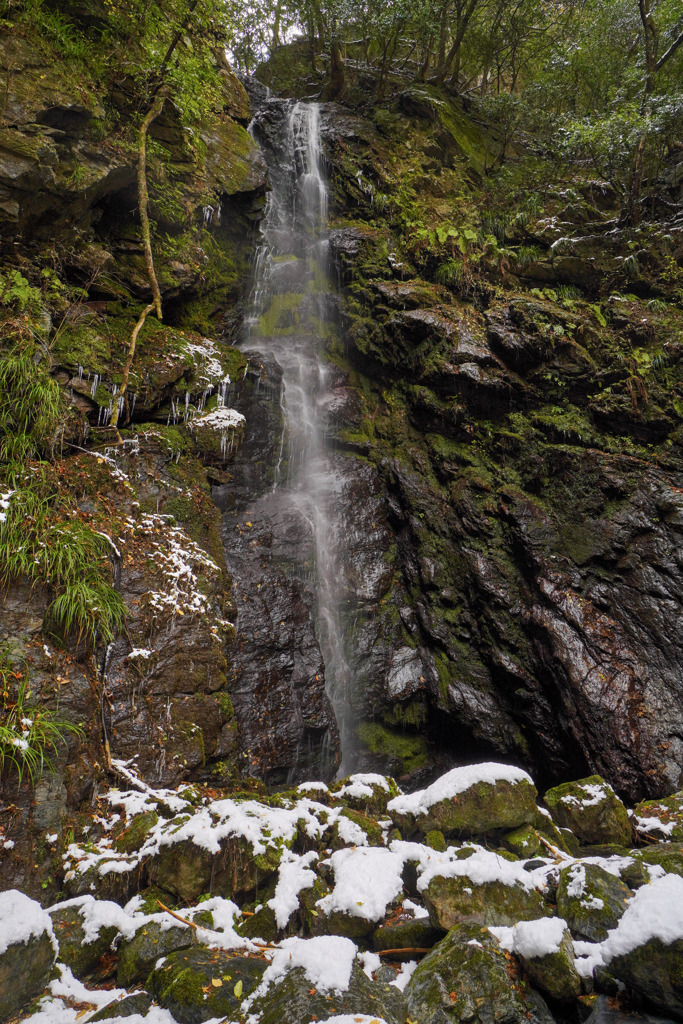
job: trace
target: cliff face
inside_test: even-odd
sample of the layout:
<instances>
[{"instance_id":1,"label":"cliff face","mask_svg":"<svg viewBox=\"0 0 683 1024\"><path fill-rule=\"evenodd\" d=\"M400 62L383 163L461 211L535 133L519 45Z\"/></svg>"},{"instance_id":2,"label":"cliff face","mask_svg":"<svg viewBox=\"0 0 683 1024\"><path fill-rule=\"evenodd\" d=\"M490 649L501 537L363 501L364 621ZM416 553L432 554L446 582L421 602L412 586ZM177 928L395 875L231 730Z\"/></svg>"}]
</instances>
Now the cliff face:
<instances>
[{"instance_id":1,"label":"cliff face","mask_svg":"<svg viewBox=\"0 0 683 1024\"><path fill-rule=\"evenodd\" d=\"M591 769L603 772L630 797L681 786L680 560L681 502L681 274L683 225L675 187L661 216L635 230L619 227L607 186L578 176L570 188L545 187L495 223L483 169L500 148L494 130L472 122L460 103L425 87L411 87L393 101L357 117L334 104L326 108L325 123L338 226L331 241L344 293L340 310L349 344L334 354L356 399L355 416L337 429L338 445L371 466L380 481L395 546L389 556L394 576L374 611L385 662L379 670L358 658L358 701L369 748L398 754L407 736L427 738L431 748L457 757L483 751L514 757L548 780ZM515 158L521 180L538 172L534 158L520 151Z\"/></svg>"}]
</instances>

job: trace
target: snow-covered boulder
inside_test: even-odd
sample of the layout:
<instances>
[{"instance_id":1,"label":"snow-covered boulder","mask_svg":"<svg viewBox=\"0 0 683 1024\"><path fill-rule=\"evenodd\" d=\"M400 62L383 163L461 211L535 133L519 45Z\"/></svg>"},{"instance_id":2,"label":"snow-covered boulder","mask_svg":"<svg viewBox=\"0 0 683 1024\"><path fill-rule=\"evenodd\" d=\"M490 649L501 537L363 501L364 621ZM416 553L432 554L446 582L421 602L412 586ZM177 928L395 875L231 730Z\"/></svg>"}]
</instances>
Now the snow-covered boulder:
<instances>
[{"instance_id":1,"label":"snow-covered boulder","mask_svg":"<svg viewBox=\"0 0 683 1024\"><path fill-rule=\"evenodd\" d=\"M555 821L560 827L569 829L582 844L613 844L630 847L632 830L627 809L609 784L597 774L578 781L563 784L547 791L544 797L544 803Z\"/></svg>"},{"instance_id":2,"label":"snow-covered boulder","mask_svg":"<svg viewBox=\"0 0 683 1024\"><path fill-rule=\"evenodd\" d=\"M388 801L402 793L393 778L375 773L357 773L340 780L329 795L333 801L341 801L353 809L368 815L373 815L377 817L385 813Z\"/></svg>"},{"instance_id":3,"label":"snow-covered boulder","mask_svg":"<svg viewBox=\"0 0 683 1024\"><path fill-rule=\"evenodd\" d=\"M460 1022L465 1020L470 1024L551 1024L552 1018L542 998L531 989L522 990L519 973L515 978L514 961L500 946L496 938L478 925L462 924L450 931L417 966L405 990L410 1019L425 1024L445 1024L449 1021Z\"/></svg>"},{"instance_id":4,"label":"snow-covered boulder","mask_svg":"<svg viewBox=\"0 0 683 1024\"><path fill-rule=\"evenodd\" d=\"M633 820L637 830L641 834L661 840L679 842L683 841L683 790L667 798L643 801L634 808Z\"/></svg>"},{"instance_id":5,"label":"snow-covered boulder","mask_svg":"<svg viewBox=\"0 0 683 1024\"><path fill-rule=\"evenodd\" d=\"M50 916L39 904L15 889L0 893L0 1020L7 1020L26 1004L40 994L45 987L55 961L58 947L55 939Z\"/></svg>"},{"instance_id":6,"label":"snow-covered boulder","mask_svg":"<svg viewBox=\"0 0 683 1024\"><path fill-rule=\"evenodd\" d=\"M57 904L49 910L54 932L59 946L59 961L71 969L74 976L81 980L88 978L97 972L97 965L110 948L120 932L132 935L135 925L118 904L104 900L95 900L92 896L87 895Z\"/></svg>"},{"instance_id":7,"label":"snow-covered boulder","mask_svg":"<svg viewBox=\"0 0 683 1024\"><path fill-rule=\"evenodd\" d=\"M372 979L372 972L380 967L379 958L373 954L359 954L355 944L345 937L324 936L310 939L287 939L275 954L250 1007L251 1012L259 1015L259 1024L279 1024L329 1019L336 1022L338 1018L354 1022L358 1019L372 1021L380 1019L389 1024L404 1024L407 1015L404 997L396 985L377 982Z\"/></svg>"},{"instance_id":8,"label":"snow-covered boulder","mask_svg":"<svg viewBox=\"0 0 683 1024\"><path fill-rule=\"evenodd\" d=\"M417 886L423 895L433 925L445 931L464 920L482 925L512 925L521 920L532 920L549 915L550 911L536 887L536 882L532 875L524 869L523 864L479 847L459 851L458 856L448 862L438 861L422 872Z\"/></svg>"},{"instance_id":9,"label":"snow-covered boulder","mask_svg":"<svg viewBox=\"0 0 683 1024\"><path fill-rule=\"evenodd\" d=\"M357 847L337 851L328 859L334 873L334 886L331 892L315 903L319 915L315 929L355 938L370 934L377 923L383 919L388 909L401 901L403 890L403 857L385 848Z\"/></svg>"},{"instance_id":10,"label":"snow-covered boulder","mask_svg":"<svg viewBox=\"0 0 683 1024\"><path fill-rule=\"evenodd\" d=\"M573 936L590 941L603 941L611 929L615 928L625 911L632 892L620 879L596 863L577 862L561 870L557 894L558 914L566 920Z\"/></svg>"},{"instance_id":11,"label":"snow-covered boulder","mask_svg":"<svg viewBox=\"0 0 683 1024\"><path fill-rule=\"evenodd\" d=\"M611 932L601 946L602 955L612 975L645 996L651 1003L673 1017L683 1020L683 878L673 875L665 875L638 890L616 928Z\"/></svg>"},{"instance_id":12,"label":"snow-covered boulder","mask_svg":"<svg viewBox=\"0 0 683 1024\"><path fill-rule=\"evenodd\" d=\"M582 990L581 979L574 964L574 950L571 935L564 920L557 918L546 918L538 920L517 923L512 930L513 949L532 983L545 996L554 1001L567 1002L577 998Z\"/></svg>"},{"instance_id":13,"label":"snow-covered boulder","mask_svg":"<svg viewBox=\"0 0 683 1024\"><path fill-rule=\"evenodd\" d=\"M445 836L461 835L471 837L502 829L509 830L538 821L539 814L536 804L537 791L529 775L517 767L490 762L454 768L425 789L390 799L387 809L394 823L404 832L441 830Z\"/></svg>"}]
</instances>

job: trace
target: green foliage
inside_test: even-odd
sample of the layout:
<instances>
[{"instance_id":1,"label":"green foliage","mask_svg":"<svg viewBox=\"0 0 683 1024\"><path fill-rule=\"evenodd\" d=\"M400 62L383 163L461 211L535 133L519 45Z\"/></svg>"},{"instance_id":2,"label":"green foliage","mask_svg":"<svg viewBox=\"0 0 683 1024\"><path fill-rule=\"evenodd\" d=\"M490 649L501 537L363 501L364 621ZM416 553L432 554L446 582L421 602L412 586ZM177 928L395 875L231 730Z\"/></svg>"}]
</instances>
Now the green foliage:
<instances>
[{"instance_id":1,"label":"green foliage","mask_svg":"<svg viewBox=\"0 0 683 1024\"><path fill-rule=\"evenodd\" d=\"M462 259L454 258L441 263L437 268L435 274L435 278L437 282L451 288L457 289L463 284L465 277L465 270Z\"/></svg>"},{"instance_id":2,"label":"green foliage","mask_svg":"<svg viewBox=\"0 0 683 1024\"><path fill-rule=\"evenodd\" d=\"M106 643L112 640L115 630L123 624L125 609L121 598L108 582L110 546L108 539L68 512L68 495L58 496L51 486L47 474L33 468L27 471L22 482L10 497L4 520L0 524L0 581L5 584L20 577L47 587L54 596L45 620L58 638L75 637L93 646L98 639Z\"/></svg>"},{"instance_id":3,"label":"green foliage","mask_svg":"<svg viewBox=\"0 0 683 1024\"><path fill-rule=\"evenodd\" d=\"M29 310L33 312L39 311L41 304L41 294L39 289L32 287L27 279L17 269L13 269L0 274L0 304L22 311Z\"/></svg>"},{"instance_id":4,"label":"green foliage","mask_svg":"<svg viewBox=\"0 0 683 1024\"><path fill-rule=\"evenodd\" d=\"M33 343L18 343L0 356L0 479L6 489L6 508L0 521L0 580L4 583L20 578L48 587L54 598L48 612L48 619L53 629L64 637L75 634L93 645L98 637L107 643L124 620L124 609L121 599L108 582L109 542L74 515L68 505L68 495L58 496L50 480L49 467L35 461L53 453L59 432L62 401L58 385L52 380Z\"/></svg>"},{"instance_id":5,"label":"green foliage","mask_svg":"<svg viewBox=\"0 0 683 1024\"><path fill-rule=\"evenodd\" d=\"M20 784L25 774L34 786L45 770L53 770L50 752L56 753L59 747L66 744L69 736L78 737L84 733L81 727L70 722L54 711L33 705L30 699L28 668L15 660L7 644L0 648L0 689L3 705L0 714L0 775L15 773Z\"/></svg>"},{"instance_id":6,"label":"green foliage","mask_svg":"<svg viewBox=\"0 0 683 1024\"><path fill-rule=\"evenodd\" d=\"M8 486L14 486L18 478L24 474L26 464L29 460L46 455L54 450L59 431L59 420L62 404L59 387L49 374L44 362L40 362L36 346L31 342L20 343L0 354L0 474Z\"/></svg>"}]
</instances>

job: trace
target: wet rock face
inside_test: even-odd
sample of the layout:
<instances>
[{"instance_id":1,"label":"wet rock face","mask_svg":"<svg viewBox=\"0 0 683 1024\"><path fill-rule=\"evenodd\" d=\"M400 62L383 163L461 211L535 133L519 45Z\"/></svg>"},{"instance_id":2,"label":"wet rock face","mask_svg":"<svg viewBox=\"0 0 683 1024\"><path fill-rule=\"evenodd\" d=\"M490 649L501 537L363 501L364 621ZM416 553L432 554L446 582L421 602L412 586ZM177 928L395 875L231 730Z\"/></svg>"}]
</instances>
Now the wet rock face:
<instances>
[{"instance_id":1,"label":"wet rock face","mask_svg":"<svg viewBox=\"0 0 683 1024\"><path fill-rule=\"evenodd\" d=\"M334 775L338 758L338 733L334 714L325 693L325 669L315 629L313 596L305 581L310 579L315 556L310 526L302 515L282 505L273 491L273 481L282 452L283 437L281 369L271 361L264 363L252 354L247 384L236 392L235 404L247 417L245 438L231 471L232 483L214 489L214 497L224 513L223 534L227 560L234 583L232 595L237 611L237 639L232 653L230 689L239 729L241 761L246 772L279 783Z\"/></svg>"},{"instance_id":2,"label":"wet rock face","mask_svg":"<svg viewBox=\"0 0 683 1024\"><path fill-rule=\"evenodd\" d=\"M396 629L393 602L378 609L398 678L407 648L419 653L422 669L414 675L422 731L441 753L509 756L532 768L542 784L599 772L623 795L638 799L681 787L683 705L678 653L683 639L676 602L683 580L677 554L681 523L680 419L663 379L624 369L630 353L666 352L677 382L680 359L670 322L650 323L648 301L620 304L608 297L629 234L617 230L569 240L559 256L543 257L524 282L508 280L505 294L488 292L481 308L455 288L433 283L433 262L412 265L400 252L401 239L377 223L371 192L391 193L393 177L412 159L404 150L407 135L418 149L426 121L434 122L436 109L426 93L425 103L363 121L326 106L323 121L337 213L347 224L332 231L330 251L345 292L342 311L355 383L363 382L362 432L346 424L338 428L340 443L377 466L396 547L397 587L406 597ZM372 714L385 725L402 712L407 692L388 687ZM658 296L655 243L638 280L639 295ZM586 292L566 303L551 289L531 288L532 280L579 285ZM543 239L540 225L535 238L546 250L556 237Z\"/></svg>"}]
</instances>

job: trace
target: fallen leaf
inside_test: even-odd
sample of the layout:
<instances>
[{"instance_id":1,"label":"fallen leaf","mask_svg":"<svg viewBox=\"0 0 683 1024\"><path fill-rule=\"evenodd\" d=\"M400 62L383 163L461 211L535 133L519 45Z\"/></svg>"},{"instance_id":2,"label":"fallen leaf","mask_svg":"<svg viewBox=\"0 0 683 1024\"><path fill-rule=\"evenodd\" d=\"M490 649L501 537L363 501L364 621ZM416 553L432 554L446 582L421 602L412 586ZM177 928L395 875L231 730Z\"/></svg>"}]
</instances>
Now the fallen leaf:
<instances>
[{"instance_id":1,"label":"fallen leaf","mask_svg":"<svg viewBox=\"0 0 683 1024\"><path fill-rule=\"evenodd\" d=\"M235 997L239 999L241 997L243 989L243 983L240 979L235 985L233 990Z\"/></svg>"},{"instance_id":2,"label":"fallen leaf","mask_svg":"<svg viewBox=\"0 0 683 1024\"><path fill-rule=\"evenodd\" d=\"M223 983L221 979L217 978L211 978L211 983L214 987L218 988L222 987Z\"/></svg>"}]
</instances>

